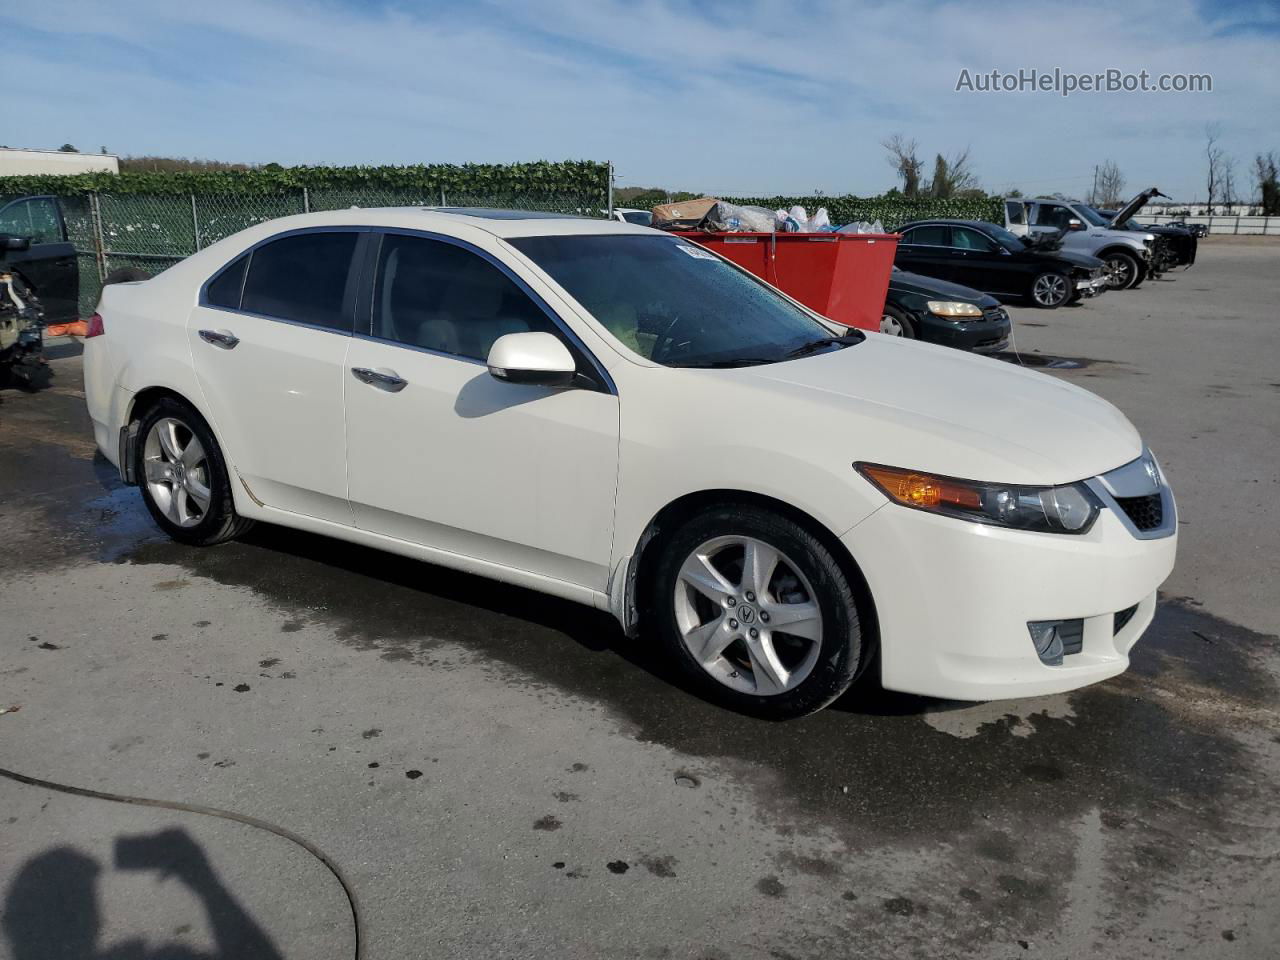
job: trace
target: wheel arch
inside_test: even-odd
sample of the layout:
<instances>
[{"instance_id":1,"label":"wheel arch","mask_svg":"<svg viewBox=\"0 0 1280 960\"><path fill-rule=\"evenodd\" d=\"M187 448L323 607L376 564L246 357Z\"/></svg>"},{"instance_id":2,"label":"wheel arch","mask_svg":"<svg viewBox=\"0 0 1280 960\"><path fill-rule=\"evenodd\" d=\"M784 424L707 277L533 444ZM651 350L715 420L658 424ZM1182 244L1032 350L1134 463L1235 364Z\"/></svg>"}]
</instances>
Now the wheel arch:
<instances>
[{"instance_id":1,"label":"wheel arch","mask_svg":"<svg viewBox=\"0 0 1280 960\"><path fill-rule=\"evenodd\" d=\"M738 505L763 508L792 521L819 539L837 561L853 589L858 606L859 623L870 654L863 662L869 662L879 645L878 619L874 599L860 566L836 532L811 514L787 502L768 495L740 489L720 488L689 492L673 500L660 509L646 526L625 565L624 578L620 588L622 602L613 609L629 635L636 635L646 612L643 608L643 600L657 568L657 562L667 539L688 519L710 508Z\"/></svg>"},{"instance_id":2,"label":"wheel arch","mask_svg":"<svg viewBox=\"0 0 1280 960\"><path fill-rule=\"evenodd\" d=\"M231 471L235 472L226 444L213 419L198 401L175 387L163 384L152 384L133 393L125 407L121 429L119 469L122 481L129 484L136 483L136 478L132 475L136 444L138 440L138 425L149 409L162 399L169 398L184 404L197 413L214 436Z\"/></svg>"}]
</instances>

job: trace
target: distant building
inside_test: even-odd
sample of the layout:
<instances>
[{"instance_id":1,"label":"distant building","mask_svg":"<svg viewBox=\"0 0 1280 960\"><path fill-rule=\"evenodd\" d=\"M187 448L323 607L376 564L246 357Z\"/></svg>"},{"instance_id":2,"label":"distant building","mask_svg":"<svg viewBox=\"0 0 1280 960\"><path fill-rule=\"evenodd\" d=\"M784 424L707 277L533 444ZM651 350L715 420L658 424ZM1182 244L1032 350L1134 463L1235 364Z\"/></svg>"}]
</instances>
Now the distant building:
<instances>
[{"instance_id":1,"label":"distant building","mask_svg":"<svg viewBox=\"0 0 1280 960\"><path fill-rule=\"evenodd\" d=\"M101 172L119 174L119 157L107 154L87 154L49 150L35 150L0 147L0 176L50 175L70 175Z\"/></svg>"}]
</instances>

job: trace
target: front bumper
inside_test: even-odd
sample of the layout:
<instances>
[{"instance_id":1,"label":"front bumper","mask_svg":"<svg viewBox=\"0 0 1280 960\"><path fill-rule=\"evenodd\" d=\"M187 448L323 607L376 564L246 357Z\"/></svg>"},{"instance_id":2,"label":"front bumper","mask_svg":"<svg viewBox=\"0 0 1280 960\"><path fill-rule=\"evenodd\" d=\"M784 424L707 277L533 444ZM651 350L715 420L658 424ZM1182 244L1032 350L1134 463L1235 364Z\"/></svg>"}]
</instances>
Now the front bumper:
<instances>
[{"instance_id":1,"label":"front bumper","mask_svg":"<svg viewBox=\"0 0 1280 960\"><path fill-rule=\"evenodd\" d=\"M985 313L982 319L968 320L940 317L926 311L917 316L919 337L922 341L980 353L995 352L1007 348L1011 329L1011 321L1002 307Z\"/></svg>"},{"instance_id":2,"label":"front bumper","mask_svg":"<svg viewBox=\"0 0 1280 960\"><path fill-rule=\"evenodd\" d=\"M1108 289L1108 283L1104 274L1097 277L1079 277L1074 280L1074 287L1078 298L1092 298L1100 295Z\"/></svg>"},{"instance_id":3,"label":"front bumper","mask_svg":"<svg viewBox=\"0 0 1280 960\"><path fill-rule=\"evenodd\" d=\"M1045 695L1075 689L1122 673L1129 664L1129 652L1153 618L1157 589L1173 568L1177 547L1176 520L1169 516L1171 534L1153 539L1136 538L1117 509L1109 505L1101 511L1091 530L1085 535L1042 534L985 526L887 503L842 538L865 575L875 602L881 641L882 684L888 689L951 699L984 700ZM1058 667L1042 663L1029 636L1029 621L1084 619L1081 651L1068 655ZM1117 631L1116 614L1138 607Z\"/></svg>"}]
</instances>

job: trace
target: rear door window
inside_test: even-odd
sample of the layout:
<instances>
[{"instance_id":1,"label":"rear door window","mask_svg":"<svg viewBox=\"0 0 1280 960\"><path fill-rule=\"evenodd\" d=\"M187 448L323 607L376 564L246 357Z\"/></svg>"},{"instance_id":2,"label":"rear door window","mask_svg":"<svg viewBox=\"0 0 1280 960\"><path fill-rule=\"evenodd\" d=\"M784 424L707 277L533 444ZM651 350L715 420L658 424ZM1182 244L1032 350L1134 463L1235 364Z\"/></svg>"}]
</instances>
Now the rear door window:
<instances>
[{"instance_id":1,"label":"rear door window","mask_svg":"<svg viewBox=\"0 0 1280 960\"><path fill-rule=\"evenodd\" d=\"M354 254L359 236L357 232L315 231L286 236L259 246L252 251L244 284L240 308L247 312L348 333L353 331L353 312L349 293L354 287L355 273Z\"/></svg>"},{"instance_id":2,"label":"rear door window","mask_svg":"<svg viewBox=\"0 0 1280 960\"><path fill-rule=\"evenodd\" d=\"M1021 225L1025 223L1025 208L1021 201L1010 200L1006 202L1007 220L1008 224Z\"/></svg>"},{"instance_id":3,"label":"rear door window","mask_svg":"<svg viewBox=\"0 0 1280 960\"><path fill-rule=\"evenodd\" d=\"M934 246L946 246L948 242L947 235L947 227L942 225L927 225L910 229L904 234L903 243L915 245Z\"/></svg>"}]
</instances>

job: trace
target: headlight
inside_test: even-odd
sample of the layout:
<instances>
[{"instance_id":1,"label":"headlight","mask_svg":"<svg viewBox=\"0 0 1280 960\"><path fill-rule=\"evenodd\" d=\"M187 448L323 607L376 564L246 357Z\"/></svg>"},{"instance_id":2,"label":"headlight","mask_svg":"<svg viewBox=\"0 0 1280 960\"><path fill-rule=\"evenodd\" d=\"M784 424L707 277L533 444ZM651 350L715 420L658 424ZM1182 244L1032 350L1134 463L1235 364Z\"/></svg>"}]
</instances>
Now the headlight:
<instances>
[{"instance_id":1,"label":"headlight","mask_svg":"<svg viewBox=\"0 0 1280 960\"><path fill-rule=\"evenodd\" d=\"M1090 529L1102 504L1083 483L1054 486L1026 486L975 482L893 467L858 462L854 464L856 470L897 504L969 521L1031 531L1074 534L1082 534Z\"/></svg>"},{"instance_id":2,"label":"headlight","mask_svg":"<svg viewBox=\"0 0 1280 960\"><path fill-rule=\"evenodd\" d=\"M949 301L927 301L926 306L930 313L940 316L949 317L971 317L976 318L982 316L982 310L972 303Z\"/></svg>"}]
</instances>

